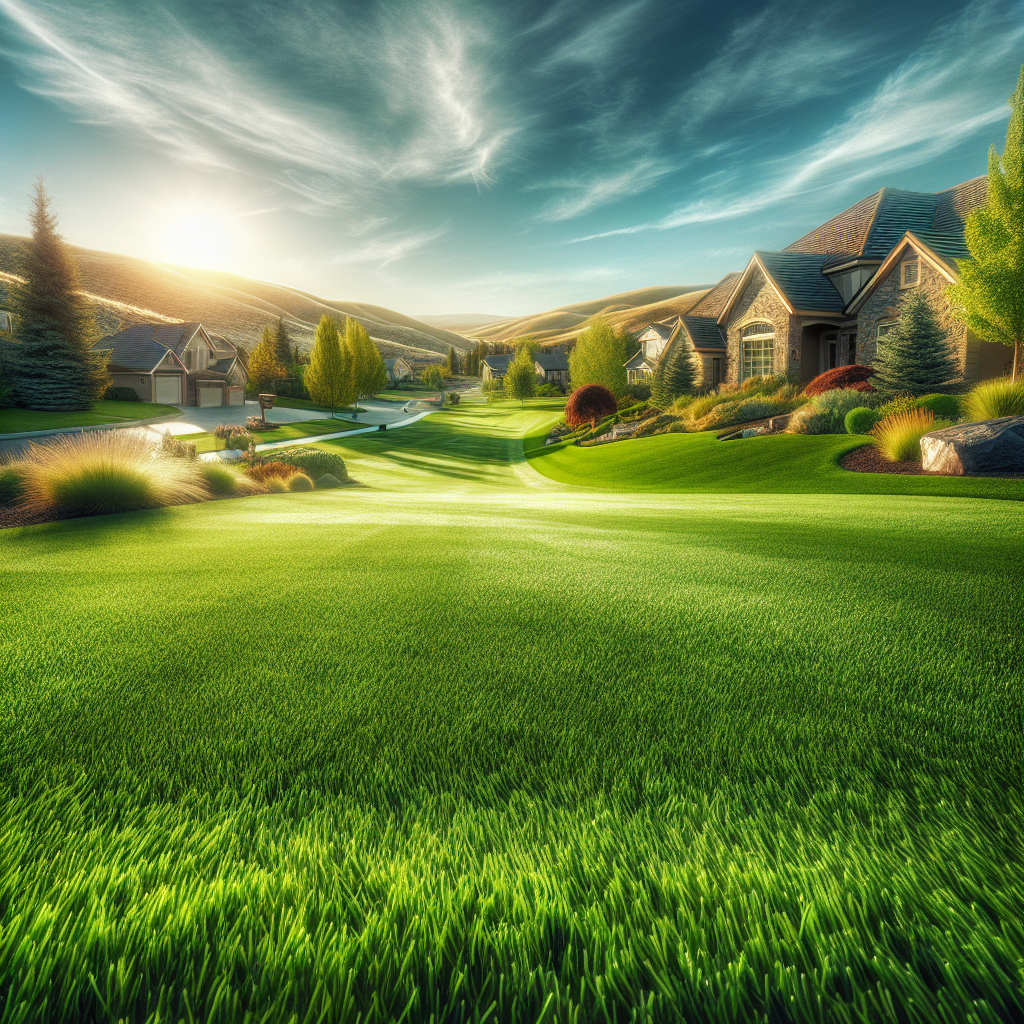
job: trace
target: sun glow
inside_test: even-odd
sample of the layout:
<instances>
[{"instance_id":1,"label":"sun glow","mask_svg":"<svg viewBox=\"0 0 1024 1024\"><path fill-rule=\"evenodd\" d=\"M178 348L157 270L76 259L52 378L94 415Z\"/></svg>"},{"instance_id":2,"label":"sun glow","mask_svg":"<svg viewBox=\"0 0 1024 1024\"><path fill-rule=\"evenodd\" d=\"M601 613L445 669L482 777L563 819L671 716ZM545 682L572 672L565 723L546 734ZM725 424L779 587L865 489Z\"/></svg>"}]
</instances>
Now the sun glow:
<instances>
[{"instance_id":1,"label":"sun glow","mask_svg":"<svg viewBox=\"0 0 1024 1024\"><path fill-rule=\"evenodd\" d=\"M185 265L215 269L229 269L229 263L235 249L235 239L228 219L209 211L192 210L177 213L168 218L163 235L163 248L168 261Z\"/></svg>"}]
</instances>

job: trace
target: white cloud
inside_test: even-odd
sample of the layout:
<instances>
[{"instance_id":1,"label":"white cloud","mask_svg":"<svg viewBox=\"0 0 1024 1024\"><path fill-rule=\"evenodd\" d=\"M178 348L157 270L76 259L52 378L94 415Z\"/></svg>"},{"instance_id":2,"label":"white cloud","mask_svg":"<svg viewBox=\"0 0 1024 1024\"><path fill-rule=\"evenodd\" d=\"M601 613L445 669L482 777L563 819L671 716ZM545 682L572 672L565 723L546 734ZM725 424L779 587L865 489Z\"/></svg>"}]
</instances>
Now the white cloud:
<instances>
[{"instance_id":1,"label":"white cloud","mask_svg":"<svg viewBox=\"0 0 1024 1024\"><path fill-rule=\"evenodd\" d=\"M359 244L340 249L327 262L334 264L352 265L357 264L374 264L381 268L399 260L425 247L448 232L449 228L445 227L436 230L403 235L393 235L374 238Z\"/></svg>"},{"instance_id":2,"label":"white cloud","mask_svg":"<svg viewBox=\"0 0 1024 1024\"><path fill-rule=\"evenodd\" d=\"M621 171L608 174L596 174L588 179L571 181L554 181L534 188L546 187L566 190L569 194L549 204L538 215L537 219L550 222L563 221L583 215L597 208L626 197L639 194L652 187L674 168L668 163L652 158L642 158Z\"/></svg>"}]
</instances>

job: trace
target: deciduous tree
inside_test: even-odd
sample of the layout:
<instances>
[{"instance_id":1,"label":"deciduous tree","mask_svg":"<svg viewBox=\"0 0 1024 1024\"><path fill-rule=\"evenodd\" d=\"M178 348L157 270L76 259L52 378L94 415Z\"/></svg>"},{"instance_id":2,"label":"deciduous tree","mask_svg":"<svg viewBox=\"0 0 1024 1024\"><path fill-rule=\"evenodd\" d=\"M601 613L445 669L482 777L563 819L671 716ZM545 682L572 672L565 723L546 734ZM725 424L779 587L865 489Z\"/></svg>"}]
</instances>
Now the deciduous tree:
<instances>
[{"instance_id":1,"label":"deciduous tree","mask_svg":"<svg viewBox=\"0 0 1024 1024\"><path fill-rule=\"evenodd\" d=\"M538 387L536 369L533 354L528 345L523 345L509 364L504 377L504 393L507 398L520 400L522 405L527 398L531 398L536 395Z\"/></svg>"},{"instance_id":2,"label":"deciduous tree","mask_svg":"<svg viewBox=\"0 0 1024 1024\"><path fill-rule=\"evenodd\" d=\"M331 408L333 416L336 409L346 407L352 403L355 396L352 369L352 360L347 348L343 343L338 325L331 317L324 315L317 328L308 366L304 375L304 383L313 401Z\"/></svg>"},{"instance_id":3,"label":"deciduous tree","mask_svg":"<svg viewBox=\"0 0 1024 1024\"><path fill-rule=\"evenodd\" d=\"M621 340L608 321L600 317L595 317L580 335L569 357L569 369L571 385L574 389L589 384L601 384L618 397L626 389L627 376L623 358Z\"/></svg>"},{"instance_id":4,"label":"deciduous tree","mask_svg":"<svg viewBox=\"0 0 1024 1024\"><path fill-rule=\"evenodd\" d=\"M350 317L346 321L344 345L351 357L352 377L356 401L371 398L387 387L387 370L379 351L360 322ZM357 403L356 414L359 412Z\"/></svg>"},{"instance_id":5,"label":"deciduous tree","mask_svg":"<svg viewBox=\"0 0 1024 1024\"><path fill-rule=\"evenodd\" d=\"M249 356L248 375L250 387L262 393L271 390L277 381L284 378L287 374L286 370L278 363L277 356L276 337L271 328L266 328L260 341Z\"/></svg>"},{"instance_id":6,"label":"deciduous tree","mask_svg":"<svg viewBox=\"0 0 1024 1024\"><path fill-rule=\"evenodd\" d=\"M1015 93L1009 100L1012 109L1004 150L1000 159L992 145L989 154L987 203L967 217L964 237L973 260L958 260L960 280L949 288L948 297L956 316L979 338L1013 349L1011 377L1015 382L1024 370L1024 69L1022 65Z\"/></svg>"}]
</instances>

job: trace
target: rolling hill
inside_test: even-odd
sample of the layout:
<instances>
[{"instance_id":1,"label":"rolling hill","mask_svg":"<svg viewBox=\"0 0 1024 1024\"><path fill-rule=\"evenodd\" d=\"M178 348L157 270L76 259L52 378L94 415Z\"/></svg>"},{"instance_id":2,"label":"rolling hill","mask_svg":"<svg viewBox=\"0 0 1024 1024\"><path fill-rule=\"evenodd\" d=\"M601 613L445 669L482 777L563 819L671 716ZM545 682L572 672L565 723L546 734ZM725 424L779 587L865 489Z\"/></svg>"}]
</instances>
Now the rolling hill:
<instances>
[{"instance_id":1,"label":"rolling hill","mask_svg":"<svg viewBox=\"0 0 1024 1024\"><path fill-rule=\"evenodd\" d=\"M467 335L490 342L501 342L528 335L545 345L563 344L578 335L591 317L600 312L614 327L621 330L638 331L650 323L686 313L706 292L709 286L652 287L621 293L603 298L564 306L545 312L476 327Z\"/></svg>"},{"instance_id":2,"label":"rolling hill","mask_svg":"<svg viewBox=\"0 0 1024 1024\"><path fill-rule=\"evenodd\" d=\"M71 246L78 262L83 292L92 300L101 332L108 335L140 321L200 321L214 333L251 348L258 341L264 329L283 316L294 339L305 350L311 346L316 325L324 313L349 315L361 322L377 342L385 358L399 355L416 364L425 364L447 354L449 345L466 352L472 344L463 336L378 306L355 302L328 300L294 289L227 273L153 263L141 259ZM10 283L17 273L27 238L0 234L0 283Z\"/></svg>"},{"instance_id":3,"label":"rolling hill","mask_svg":"<svg viewBox=\"0 0 1024 1024\"><path fill-rule=\"evenodd\" d=\"M512 319L511 317L486 314L442 314L438 315L422 315L415 317L421 322L456 333L467 334L478 328Z\"/></svg>"}]
</instances>

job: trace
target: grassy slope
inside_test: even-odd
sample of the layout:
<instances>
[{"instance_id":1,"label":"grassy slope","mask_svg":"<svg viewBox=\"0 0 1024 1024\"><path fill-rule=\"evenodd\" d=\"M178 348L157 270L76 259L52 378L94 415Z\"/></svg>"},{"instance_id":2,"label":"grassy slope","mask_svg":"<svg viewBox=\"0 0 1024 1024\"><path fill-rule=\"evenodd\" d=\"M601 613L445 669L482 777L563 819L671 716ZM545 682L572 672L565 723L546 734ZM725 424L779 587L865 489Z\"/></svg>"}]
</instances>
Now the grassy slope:
<instances>
[{"instance_id":1,"label":"grassy slope","mask_svg":"<svg viewBox=\"0 0 1024 1024\"><path fill-rule=\"evenodd\" d=\"M89 411L49 412L11 408L0 408L0 434L26 432L76 426L88 426L181 414L181 410L173 406L140 402L98 401Z\"/></svg>"},{"instance_id":2,"label":"grassy slope","mask_svg":"<svg viewBox=\"0 0 1024 1024\"><path fill-rule=\"evenodd\" d=\"M401 355L418 363L429 362L435 354L445 355L450 344L463 351L470 346L464 338L378 306L331 302L294 289L224 273L157 264L126 256L73 247L79 266L83 289L96 300L97 317L104 332L111 333L129 324L154 317L203 322L210 330L251 347L258 342L265 327L274 325L278 317L284 316L296 342L308 349L316 326L323 314L347 313L359 319L379 344L384 357ZM17 272L25 239L18 236L0 235L0 274Z\"/></svg>"},{"instance_id":3,"label":"grassy slope","mask_svg":"<svg viewBox=\"0 0 1024 1024\"><path fill-rule=\"evenodd\" d=\"M277 429L251 433L258 444L275 442L355 429L366 424L337 418L332 418L293 422L283 425ZM202 453L223 449L223 441L217 439L212 432L185 435L181 435L183 440L196 444L197 452Z\"/></svg>"},{"instance_id":4,"label":"grassy slope","mask_svg":"<svg viewBox=\"0 0 1024 1024\"><path fill-rule=\"evenodd\" d=\"M473 336L492 341L502 341L528 334L547 345L562 344L577 335L592 315L601 311L616 328L635 331L650 323L685 313L706 293L702 289L685 288L648 288L564 307L541 314L536 314L482 327L472 332Z\"/></svg>"},{"instance_id":5,"label":"grassy slope","mask_svg":"<svg viewBox=\"0 0 1024 1024\"><path fill-rule=\"evenodd\" d=\"M458 406L397 432L332 441L363 488L254 498L0 533L7 614L0 647L0 906L0 1000L10 1020L185 1019L361 1020L629 1020L729 1021L1013 1021L1021 1014L1022 907L1023 617L1018 603L1019 506L926 496L605 494L548 483L524 465L518 435L538 437L556 412L550 405Z\"/></svg>"},{"instance_id":6,"label":"grassy slope","mask_svg":"<svg viewBox=\"0 0 1024 1024\"><path fill-rule=\"evenodd\" d=\"M1024 482L1019 480L854 473L839 468L838 460L849 451L865 443L864 439L847 435L774 435L735 441L719 441L713 431L694 434L666 434L586 448L564 445L543 449L543 437L536 438L530 453L532 467L554 480L578 486L635 492L919 494L995 498L1024 499Z\"/></svg>"}]
</instances>

